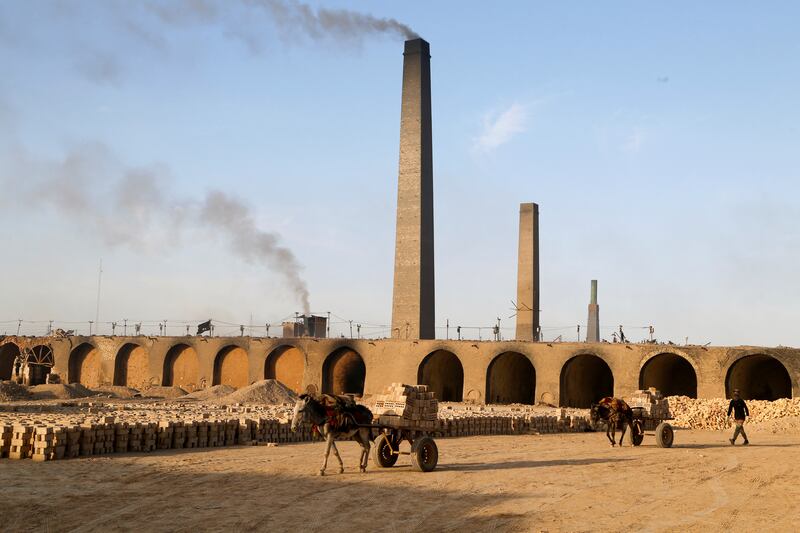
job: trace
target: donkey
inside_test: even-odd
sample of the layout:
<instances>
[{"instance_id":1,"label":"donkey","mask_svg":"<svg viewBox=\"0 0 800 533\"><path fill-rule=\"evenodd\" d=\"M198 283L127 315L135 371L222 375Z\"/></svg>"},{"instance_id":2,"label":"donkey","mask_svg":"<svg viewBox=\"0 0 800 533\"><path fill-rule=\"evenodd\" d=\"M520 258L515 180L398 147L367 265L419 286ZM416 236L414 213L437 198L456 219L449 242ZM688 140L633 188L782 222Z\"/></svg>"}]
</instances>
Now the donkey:
<instances>
[{"instance_id":1,"label":"donkey","mask_svg":"<svg viewBox=\"0 0 800 533\"><path fill-rule=\"evenodd\" d=\"M606 435L610 442L613 448L615 445L615 435L616 429L621 429L621 435L619 441L619 446L622 447L623 440L626 430L626 426L630 427L632 432L634 431L633 420L633 411L624 400L610 397L604 397L597 403L592 404L591 409L591 420L592 426L596 427L597 423L602 419L606 424Z\"/></svg>"},{"instance_id":2,"label":"donkey","mask_svg":"<svg viewBox=\"0 0 800 533\"><path fill-rule=\"evenodd\" d=\"M310 422L326 441L326 447L322 467L319 472L320 477L325 474L329 455L332 448L340 466L339 473L344 473L344 466L334 440L353 439L363 447L359 465L360 472L366 472L371 442L371 428L366 426L371 425L373 418L372 413L367 407L356 404L349 398L324 395L318 398L307 394L302 394L295 405L291 428L294 433L302 422Z\"/></svg>"}]
</instances>

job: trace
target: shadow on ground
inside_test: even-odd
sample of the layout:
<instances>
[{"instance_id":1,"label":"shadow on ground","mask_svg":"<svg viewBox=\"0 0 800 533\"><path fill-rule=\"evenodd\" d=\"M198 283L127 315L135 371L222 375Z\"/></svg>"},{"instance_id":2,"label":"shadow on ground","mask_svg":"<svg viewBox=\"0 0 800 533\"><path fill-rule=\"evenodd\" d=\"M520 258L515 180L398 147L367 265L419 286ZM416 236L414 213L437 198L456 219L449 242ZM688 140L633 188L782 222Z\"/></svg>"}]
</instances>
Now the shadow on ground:
<instances>
[{"instance_id":1,"label":"shadow on ground","mask_svg":"<svg viewBox=\"0 0 800 533\"><path fill-rule=\"evenodd\" d=\"M578 459L572 460L566 459L560 460L538 461L515 461L496 463L463 463L448 465L440 465L436 470L447 471L477 471L494 470L525 469L564 466L582 466L600 463L612 463L628 461L631 459L607 458L591 458L589 459Z\"/></svg>"},{"instance_id":2,"label":"shadow on ground","mask_svg":"<svg viewBox=\"0 0 800 533\"><path fill-rule=\"evenodd\" d=\"M196 455L191 458L194 464L184 464L180 455L174 454L169 463L155 462L156 456L148 455L144 461L136 457L100 457L38 464L27 461L5 462L0 469L0 486L4 486L0 530L55 531L323 531L327 533L361 531L515 530L525 529L521 516L504 513L487 516L475 516L476 511L519 497L515 493L483 494L448 491L435 474L371 469L366 475L350 471L325 477L279 474L265 464L254 464L249 472L245 457L238 465L237 472L207 472L225 467L216 456L205 456L198 464ZM571 462L525 462L517 463L518 468ZM504 468L498 465L467 465L465 469Z\"/></svg>"}]
</instances>

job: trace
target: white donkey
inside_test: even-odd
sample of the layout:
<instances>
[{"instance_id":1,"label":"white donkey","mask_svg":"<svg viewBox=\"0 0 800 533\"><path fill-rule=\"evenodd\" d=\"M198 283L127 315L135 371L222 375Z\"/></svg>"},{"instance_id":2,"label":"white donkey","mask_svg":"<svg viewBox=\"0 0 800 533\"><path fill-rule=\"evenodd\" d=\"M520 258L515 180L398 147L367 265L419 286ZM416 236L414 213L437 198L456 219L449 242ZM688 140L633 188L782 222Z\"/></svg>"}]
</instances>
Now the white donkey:
<instances>
[{"instance_id":1,"label":"white donkey","mask_svg":"<svg viewBox=\"0 0 800 533\"><path fill-rule=\"evenodd\" d=\"M300 424L306 422L310 422L326 441L326 447L322 467L319 472L320 477L325 474L329 455L332 448L340 466L339 473L344 473L344 466L334 440L353 439L361 445L362 451L359 466L360 472L366 472L371 442L371 433L372 413L366 406L356 404L351 399L323 394L320 399L304 393L296 403L291 427L292 431L296 431Z\"/></svg>"}]
</instances>

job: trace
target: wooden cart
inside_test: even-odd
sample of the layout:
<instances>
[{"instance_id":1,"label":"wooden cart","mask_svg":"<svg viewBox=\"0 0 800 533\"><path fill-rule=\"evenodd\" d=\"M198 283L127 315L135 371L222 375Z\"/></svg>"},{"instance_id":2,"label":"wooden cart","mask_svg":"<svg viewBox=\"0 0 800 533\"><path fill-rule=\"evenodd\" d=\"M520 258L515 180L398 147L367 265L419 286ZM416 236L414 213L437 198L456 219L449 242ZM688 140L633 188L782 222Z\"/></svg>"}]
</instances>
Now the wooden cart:
<instances>
[{"instance_id":1,"label":"wooden cart","mask_svg":"<svg viewBox=\"0 0 800 533\"><path fill-rule=\"evenodd\" d=\"M394 466L400 455L410 455L412 464L415 469L422 472L429 472L434 470L438 463L438 447L432 436L425 430L410 426L391 426L379 424L374 424L369 427L377 429L378 433L372 443L372 457L375 464L382 468L388 468ZM401 451L400 446L406 440L410 446L410 451Z\"/></svg>"},{"instance_id":2,"label":"wooden cart","mask_svg":"<svg viewBox=\"0 0 800 533\"><path fill-rule=\"evenodd\" d=\"M645 408L639 407L633 407L633 424L631 436L631 440L634 446L639 446L643 442L645 434L655 435L657 447L668 448L672 446L674 439L674 430L668 420L672 420L672 418L663 418L653 417L646 412Z\"/></svg>"}]
</instances>

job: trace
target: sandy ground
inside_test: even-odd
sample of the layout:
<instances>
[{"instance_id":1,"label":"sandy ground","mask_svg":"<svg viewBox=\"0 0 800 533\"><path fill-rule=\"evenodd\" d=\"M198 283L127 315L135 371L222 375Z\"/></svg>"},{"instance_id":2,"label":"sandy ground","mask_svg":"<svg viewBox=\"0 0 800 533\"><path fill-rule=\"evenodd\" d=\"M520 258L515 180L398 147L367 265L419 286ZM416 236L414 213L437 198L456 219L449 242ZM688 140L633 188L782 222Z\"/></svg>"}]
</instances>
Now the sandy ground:
<instances>
[{"instance_id":1,"label":"sandy ground","mask_svg":"<svg viewBox=\"0 0 800 533\"><path fill-rule=\"evenodd\" d=\"M377 469L371 464L367 475L354 472L359 447L353 442L340 443L347 471L339 475L333 456L326 477L315 476L323 449L322 443L131 454L43 463L3 460L0 464L0 526L1 530L88 531L138 530L143 531L479 531L792 531L800 520L800 436L751 432L752 445L731 447L722 432L678 431L673 449L658 449L649 435L640 448L610 449L601 433L440 439L440 467L428 475L412 471L407 457L402 457L394 469Z\"/></svg>"}]
</instances>

